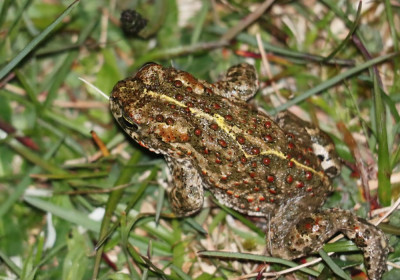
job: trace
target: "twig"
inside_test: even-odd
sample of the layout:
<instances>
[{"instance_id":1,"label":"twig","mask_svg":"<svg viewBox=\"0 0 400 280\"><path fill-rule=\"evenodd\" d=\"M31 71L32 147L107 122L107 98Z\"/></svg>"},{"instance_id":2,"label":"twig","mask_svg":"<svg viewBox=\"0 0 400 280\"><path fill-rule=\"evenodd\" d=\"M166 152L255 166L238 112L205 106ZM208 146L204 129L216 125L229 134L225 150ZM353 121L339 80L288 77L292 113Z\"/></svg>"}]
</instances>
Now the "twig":
<instances>
[{"instance_id":1,"label":"twig","mask_svg":"<svg viewBox=\"0 0 400 280\"><path fill-rule=\"evenodd\" d=\"M267 0L262 4L252 13L239 22L238 24L230 29L224 34L220 40L221 42L225 41L229 41L236 37L240 32L246 28L252 23L258 19L272 4L275 0Z\"/></svg>"}]
</instances>

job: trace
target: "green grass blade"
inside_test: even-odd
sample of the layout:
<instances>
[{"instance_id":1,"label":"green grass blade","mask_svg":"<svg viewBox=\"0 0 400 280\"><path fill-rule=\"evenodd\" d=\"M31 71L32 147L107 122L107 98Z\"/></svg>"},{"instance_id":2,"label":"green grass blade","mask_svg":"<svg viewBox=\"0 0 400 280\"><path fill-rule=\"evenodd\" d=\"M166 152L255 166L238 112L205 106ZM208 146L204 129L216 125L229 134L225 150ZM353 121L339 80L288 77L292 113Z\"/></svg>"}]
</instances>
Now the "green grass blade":
<instances>
[{"instance_id":1,"label":"green grass blade","mask_svg":"<svg viewBox=\"0 0 400 280\"><path fill-rule=\"evenodd\" d=\"M55 166L51 163L44 159L36 153L33 152L15 140L10 140L12 141L7 142L8 146L11 148L30 162L40 167L49 172L56 174L60 174L65 173L65 171Z\"/></svg>"},{"instance_id":2,"label":"green grass blade","mask_svg":"<svg viewBox=\"0 0 400 280\"><path fill-rule=\"evenodd\" d=\"M163 186L160 185L158 189L159 194L158 196L158 200L156 210L155 220L157 224L158 224L162 210L163 203L164 199L165 190Z\"/></svg>"},{"instance_id":3,"label":"green grass blade","mask_svg":"<svg viewBox=\"0 0 400 280\"><path fill-rule=\"evenodd\" d=\"M77 123L68 119L64 116L60 114L47 109L48 110L44 110L42 117L50 122L53 121L57 123L60 127L71 129L72 131L76 131L78 132L87 138L91 138L90 132L88 129L83 127Z\"/></svg>"},{"instance_id":4,"label":"green grass blade","mask_svg":"<svg viewBox=\"0 0 400 280\"><path fill-rule=\"evenodd\" d=\"M0 70L0 80L4 78L14 67L18 65L18 63L26 57L39 43L45 39L50 32L54 30L59 23L66 17L77 4L80 0L76 0L51 24L46 28L27 45L22 51L7 64L4 68Z\"/></svg>"},{"instance_id":5,"label":"green grass blade","mask_svg":"<svg viewBox=\"0 0 400 280\"><path fill-rule=\"evenodd\" d=\"M377 139L378 143L378 186L378 195L380 203L385 206L389 206L391 202L392 195L390 178L392 173L390 166L390 159L389 154L387 134L386 119L386 109L382 99L382 95L384 94L379 86L378 81L376 75L374 75L374 88L373 92L375 112L376 134Z\"/></svg>"},{"instance_id":6,"label":"green grass blade","mask_svg":"<svg viewBox=\"0 0 400 280\"><path fill-rule=\"evenodd\" d=\"M68 174L35 174L34 178L39 178L45 180L64 180L92 178L104 177L108 176L109 172L105 171L97 171L95 172L88 173Z\"/></svg>"},{"instance_id":7,"label":"green grass blade","mask_svg":"<svg viewBox=\"0 0 400 280\"><path fill-rule=\"evenodd\" d=\"M3 253L0 249L0 258L13 273L20 278L22 273L21 267L20 269L5 253Z\"/></svg>"},{"instance_id":8,"label":"green grass blade","mask_svg":"<svg viewBox=\"0 0 400 280\"><path fill-rule=\"evenodd\" d=\"M50 202L34 197L28 196L24 196L24 200L31 205L45 212L49 212L56 216L57 216L69 222L74 223L92 231L96 232L100 232L100 223L91 219L86 215L74 209L67 208L61 207Z\"/></svg>"},{"instance_id":9,"label":"green grass blade","mask_svg":"<svg viewBox=\"0 0 400 280\"><path fill-rule=\"evenodd\" d=\"M393 46L395 51L400 51L399 42L398 30L397 32L396 30L396 26L394 22L394 18L392 8L392 4L390 0L386 0L384 1L385 7L385 11L387 15L388 21L393 42ZM395 61L395 63L399 63L399 61Z\"/></svg>"},{"instance_id":10,"label":"green grass blade","mask_svg":"<svg viewBox=\"0 0 400 280\"><path fill-rule=\"evenodd\" d=\"M296 97L287 101L286 103L279 106L274 109L273 112L279 112L285 110L291 106L301 102L302 101L333 86L347 78L348 78L372 66L380 63L396 56L399 56L399 53L392 53L372 59L362 64L348 70L324 82Z\"/></svg>"},{"instance_id":11,"label":"green grass blade","mask_svg":"<svg viewBox=\"0 0 400 280\"><path fill-rule=\"evenodd\" d=\"M239 213L229 208L224 205L220 204L218 200L213 198L213 202L216 204L226 212L234 217L239 220L253 231L257 233L260 236L265 236L265 232L256 226L255 226L253 222L243 216Z\"/></svg>"},{"instance_id":12,"label":"green grass blade","mask_svg":"<svg viewBox=\"0 0 400 280\"><path fill-rule=\"evenodd\" d=\"M386 0L384 1L385 7L385 11L390 29L390 31L392 39L394 51L399 52L400 50L399 42L400 38L398 30L398 25L396 28L396 24L394 22L394 17L392 9L392 4L390 0ZM400 59L394 60L394 69L393 71L394 75L393 79L394 81L398 81L399 80L399 76L400 60L398 60ZM392 90L397 90L397 92L400 88L400 87L397 82L397 86Z\"/></svg>"},{"instance_id":13,"label":"green grass blade","mask_svg":"<svg viewBox=\"0 0 400 280\"><path fill-rule=\"evenodd\" d=\"M247 261L251 261L264 262L281 264L285 265L289 267L294 267L298 266L298 264L294 262L285 260L278 258L259 255L247 253L237 253L218 251L200 251L202 252L198 252L198 255L202 257L217 257L222 258L235 259ZM320 274L319 273L311 269L307 268L303 268L299 270L301 271L311 275L312 276L316 277Z\"/></svg>"},{"instance_id":14,"label":"green grass blade","mask_svg":"<svg viewBox=\"0 0 400 280\"><path fill-rule=\"evenodd\" d=\"M331 269L334 273L342 278L347 280L351 280L350 276L345 273L328 255L323 249L319 250L319 253L321 257L325 262Z\"/></svg>"},{"instance_id":15,"label":"green grass blade","mask_svg":"<svg viewBox=\"0 0 400 280\"><path fill-rule=\"evenodd\" d=\"M199 14L198 21L197 19L196 24L191 37L191 44L194 44L198 42L202 31L204 27L204 22L206 19L207 14L210 5L208 1L205 1L202 6L201 11Z\"/></svg>"},{"instance_id":16,"label":"green grass blade","mask_svg":"<svg viewBox=\"0 0 400 280\"><path fill-rule=\"evenodd\" d=\"M15 27L17 26L21 19L24 12L28 7L31 4L32 0L26 0L22 7L18 9L18 13L14 20L10 26L7 31L8 35L12 34ZM0 26L2 26L3 22L6 18L6 13L8 12L8 8L10 8L10 5L11 1L5 1L5 3L3 5L3 10L1 11L0 18ZM6 42L6 40L2 40L0 43L0 50L2 50ZM14 3L14 5L19 5L16 3Z\"/></svg>"},{"instance_id":17,"label":"green grass blade","mask_svg":"<svg viewBox=\"0 0 400 280\"><path fill-rule=\"evenodd\" d=\"M29 83L28 80L24 74L19 70L15 70L15 73L17 77L21 83L27 94L32 102L36 108L40 108L40 103L39 103L35 94L35 90L33 88Z\"/></svg>"},{"instance_id":18,"label":"green grass blade","mask_svg":"<svg viewBox=\"0 0 400 280\"><path fill-rule=\"evenodd\" d=\"M6 19L6 17L9 7L11 6L12 0L5 0L2 5L2 8L0 12L0 25L1 27Z\"/></svg>"},{"instance_id":19,"label":"green grass blade","mask_svg":"<svg viewBox=\"0 0 400 280\"><path fill-rule=\"evenodd\" d=\"M393 154L391 158L391 162L390 163L391 169L395 168L395 166L399 163L400 159L400 147L397 147L397 148Z\"/></svg>"},{"instance_id":20,"label":"green grass blade","mask_svg":"<svg viewBox=\"0 0 400 280\"><path fill-rule=\"evenodd\" d=\"M359 24L361 16L362 6L362 2L360 1L359 3L355 21L354 22L352 25L350 30L346 37L339 45L335 50L324 59L324 61L328 61L334 57L339 51L343 49L343 48L350 40L353 34L356 30Z\"/></svg>"},{"instance_id":21,"label":"green grass blade","mask_svg":"<svg viewBox=\"0 0 400 280\"><path fill-rule=\"evenodd\" d=\"M262 45L265 51L273 53L284 57L296 59L296 63L305 63L310 61L319 62L323 62L326 58L321 56L307 53L303 53L271 44L267 42L263 41ZM240 33L236 38L237 40L248 44L254 46L258 46L257 41L255 37L244 33ZM345 65L349 66L355 64L351 60L341 59L335 59L328 61L337 65ZM217 26L214 26L206 28L207 31L218 34L225 34L226 30L225 28Z\"/></svg>"},{"instance_id":22,"label":"green grass blade","mask_svg":"<svg viewBox=\"0 0 400 280\"><path fill-rule=\"evenodd\" d=\"M21 197L28 186L32 183L32 179L30 176L30 174L36 173L40 171L40 167L38 165L31 168L31 169L27 174L27 175L23 177L21 181L19 182L14 191L0 206L0 218L6 213L9 211L9 210L17 200ZM44 161L49 160L54 154L58 149L63 141L59 139L59 142L49 149L49 150L43 157Z\"/></svg>"},{"instance_id":23,"label":"green grass blade","mask_svg":"<svg viewBox=\"0 0 400 280\"><path fill-rule=\"evenodd\" d=\"M77 58L79 54L79 48L70 51L55 75L52 80L52 84L50 88L46 99L44 103L44 108L49 108L53 100L57 97L58 90L63 83L70 72L72 67L72 65ZM92 31L96 26L97 22L98 22L96 18L92 18L89 22L81 32L77 44L79 45L83 44Z\"/></svg>"},{"instance_id":24,"label":"green grass blade","mask_svg":"<svg viewBox=\"0 0 400 280\"><path fill-rule=\"evenodd\" d=\"M102 240L108 234L109 228L111 222L111 218L124 191L123 189L119 189L112 192L109 197L107 203L104 217L102 221L101 226L100 232L98 240ZM116 181L114 185L115 186L121 185L125 184L129 182L131 178L135 164L140 160L141 156L140 152L135 152L131 157L127 164L121 172L119 177ZM97 279L98 271L99 273L100 263L102 258L102 254L105 246L102 246L97 249L95 262L92 279Z\"/></svg>"},{"instance_id":25,"label":"green grass blade","mask_svg":"<svg viewBox=\"0 0 400 280\"><path fill-rule=\"evenodd\" d=\"M33 262L33 258L34 244L30 245L29 255L28 256L24 258L24 261L21 275L21 279L24 280L32 280L37 270L38 269L34 268Z\"/></svg>"},{"instance_id":26,"label":"green grass blade","mask_svg":"<svg viewBox=\"0 0 400 280\"><path fill-rule=\"evenodd\" d=\"M188 275L182 271L183 270L178 267L174 265L171 265L170 267L172 271L174 271L179 278L179 279L186 280L191 280L192 278Z\"/></svg>"}]
</instances>

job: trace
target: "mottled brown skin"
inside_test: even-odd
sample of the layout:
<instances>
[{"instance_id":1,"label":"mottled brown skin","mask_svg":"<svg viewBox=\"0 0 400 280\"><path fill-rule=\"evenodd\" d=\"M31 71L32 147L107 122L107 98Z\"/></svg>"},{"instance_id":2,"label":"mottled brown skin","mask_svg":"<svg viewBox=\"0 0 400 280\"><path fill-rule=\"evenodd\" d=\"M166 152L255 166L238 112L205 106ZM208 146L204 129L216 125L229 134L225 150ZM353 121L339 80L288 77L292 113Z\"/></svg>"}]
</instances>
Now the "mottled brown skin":
<instances>
[{"instance_id":1,"label":"mottled brown skin","mask_svg":"<svg viewBox=\"0 0 400 280\"><path fill-rule=\"evenodd\" d=\"M338 175L340 168L333 146L328 136L309 124L286 112L279 114L275 120L244 102L256 93L258 86L255 68L245 63L230 68L224 79L213 84L198 80L188 73L148 62L135 75L117 83L110 98L111 111L124 130L141 145L154 152L164 154L173 178L170 183L169 198L174 212L181 216L191 215L202 208L205 187L223 204L247 215L269 218L270 230L267 237L267 254L288 259L293 259L319 251L328 238L340 231L354 241L364 253L367 270L371 279L380 279L386 268L388 249L387 239L381 230L347 211L336 209L320 209L332 188L329 177Z\"/></svg>"}]
</instances>

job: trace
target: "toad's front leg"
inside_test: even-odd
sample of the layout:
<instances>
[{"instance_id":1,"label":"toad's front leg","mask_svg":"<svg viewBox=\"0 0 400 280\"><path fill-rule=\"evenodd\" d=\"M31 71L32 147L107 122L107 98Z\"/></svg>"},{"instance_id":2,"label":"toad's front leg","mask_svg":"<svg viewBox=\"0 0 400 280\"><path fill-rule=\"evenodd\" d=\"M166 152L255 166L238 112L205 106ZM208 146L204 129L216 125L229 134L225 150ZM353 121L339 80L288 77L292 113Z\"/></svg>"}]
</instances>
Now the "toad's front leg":
<instances>
[{"instance_id":1,"label":"toad's front leg","mask_svg":"<svg viewBox=\"0 0 400 280\"><path fill-rule=\"evenodd\" d=\"M169 191L168 189L170 203L174 213L181 217L190 215L200 210L203 206L204 192L200 175L189 160L181 159L177 159L170 157L165 157L171 174L171 177L168 183L170 187Z\"/></svg>"},{"instance_id":2,"label":"toad's front leg","mask_svg":"<svg viewBox=\"0 0 400 280\"><path fill-rule=\"evenodd\" d=\"M275 216L271 221L271 227L268 251L272 256L279 257L286 259L293 259L314 253L321 249L325 242L338 232L342 233L355 243L364 252L364 262L370 279L377 280L381 279L382 275L386 270L386 262L390 249L387 238L383 232L378 228L348 211L337 209L326 209L303 217L294 225L288 227L284 220L277 221Z\"/></svg>"}]
</instances>

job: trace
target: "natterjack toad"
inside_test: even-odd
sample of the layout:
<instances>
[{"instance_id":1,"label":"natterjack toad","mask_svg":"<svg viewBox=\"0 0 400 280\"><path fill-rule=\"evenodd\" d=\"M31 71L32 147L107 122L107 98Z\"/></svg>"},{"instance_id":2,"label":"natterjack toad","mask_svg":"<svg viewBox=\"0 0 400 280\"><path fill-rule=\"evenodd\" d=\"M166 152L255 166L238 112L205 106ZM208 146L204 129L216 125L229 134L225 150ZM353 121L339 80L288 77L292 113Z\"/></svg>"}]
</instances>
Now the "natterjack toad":
<instances>
[{"instance_id":1,"label":"natterjack toad","mask_svg":"<svg viewBox=\"0 0 400 280\"><path fill-rule=\"evenodd\" d=\"M338 174L339 167L334 148L327 135L288 112L281 113L274 119L244 102L257 93L258 83L254 67L245 63L229 68L224 79L213 84L198 80L188 73L148 62L135 75L117 83L110 98L111 111L126 133L141 145L156 153L164 154L173 178L170 183L169 198L174 212L181 216L191 215L203 207L204 188L209 190L221 203L247 215L267 217L271 228L267 234L268 253L273 256L292 259L313 253L322 248L323 244L337 232L341 232L354 242L364 253L366 268L371 279L380 279L386 268L386 262L389 249L387 238L382 231L348 211L321 208L332 188L329 178Z\"/></svg>"}]
</instances>

